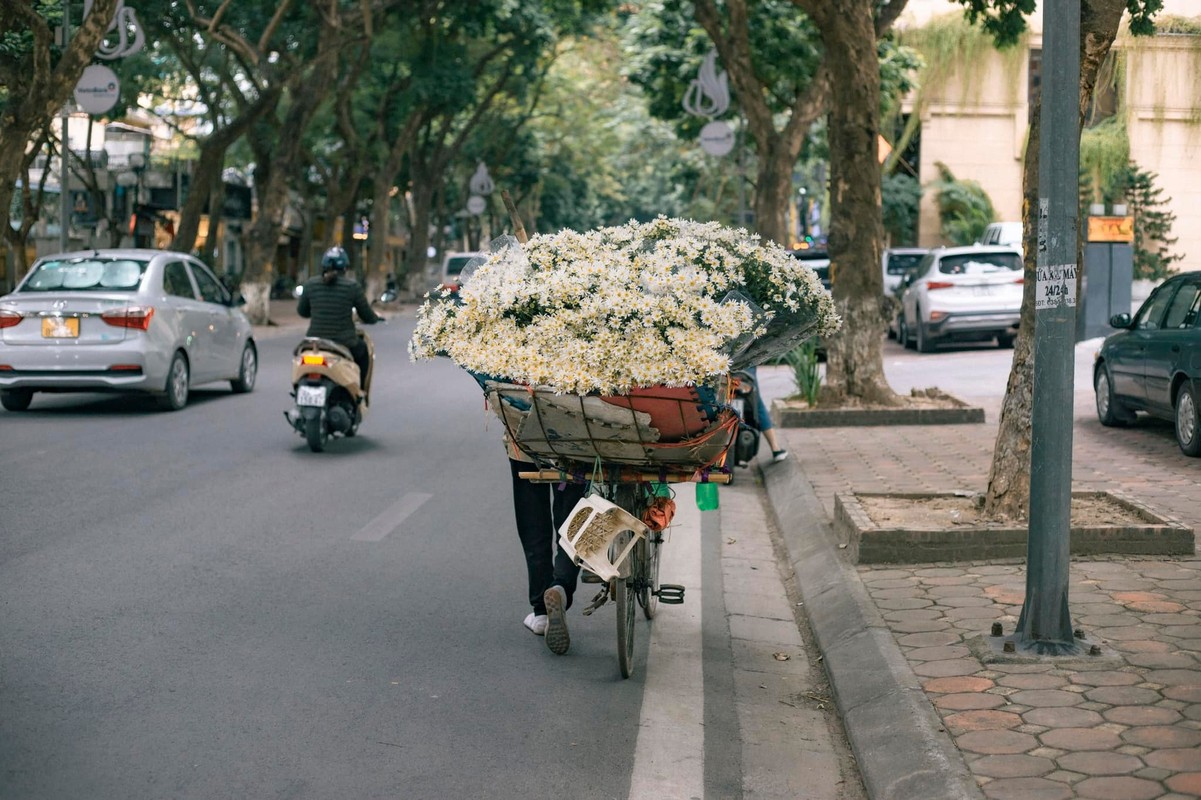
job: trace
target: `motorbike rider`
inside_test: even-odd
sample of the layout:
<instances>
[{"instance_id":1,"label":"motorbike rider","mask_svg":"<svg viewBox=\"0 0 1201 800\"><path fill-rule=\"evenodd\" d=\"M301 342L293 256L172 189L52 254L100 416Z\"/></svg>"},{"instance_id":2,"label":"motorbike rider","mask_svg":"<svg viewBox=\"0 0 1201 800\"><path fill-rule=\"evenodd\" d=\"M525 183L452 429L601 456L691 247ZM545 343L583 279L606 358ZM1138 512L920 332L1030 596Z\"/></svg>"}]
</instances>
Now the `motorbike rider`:
<instances>
[{"instance_id":1,"label":"motorbike rider","mask_svg":"<svg viewBox=\"0 0 1201 800\"><path fill-rule=\"evenodd\" d=\"M366 324L382 323L385 319L373 311L362 287L347 274L349 259L343 248L336 246L326 251L322 259L322 275L306 281L296 309L301 317L311 319L306 336L328 339L348 348L360 370L360 385L364 388L371 360L367 345L357 333L352 312L357 312L360 320Z\"/></svg>"}]
</instances>

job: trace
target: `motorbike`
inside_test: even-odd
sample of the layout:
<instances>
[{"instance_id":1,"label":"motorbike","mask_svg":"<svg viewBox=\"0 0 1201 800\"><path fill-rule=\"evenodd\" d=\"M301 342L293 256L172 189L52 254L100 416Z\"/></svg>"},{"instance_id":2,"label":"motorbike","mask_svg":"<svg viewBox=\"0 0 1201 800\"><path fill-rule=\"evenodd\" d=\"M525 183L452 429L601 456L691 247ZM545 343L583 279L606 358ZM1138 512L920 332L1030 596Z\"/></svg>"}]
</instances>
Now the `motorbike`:
<instances>
[{"instance_id":1,"label":"motorbike","mask_svg":"<svg viewBox=\"0 0 1201 800\"><path fill-rule=\"evenodd\" d=\"M760 421L758 417L759 406L757 396L758 390L757 381L750 373L743 371L734 371L731 376L735 383L730 405L739 418L738 431L732 446L732 458L736 467L746 468L757 455L761 436ZM733 472L731 472L731 482L733 482Z\"/></svg>"},{"instance_id":2,"label":"motorbike","mask_svg":"<svg viewBox=\"0 0 1201 800\"><path fill-rule=\"evenodd\" d=\"M292 376L294 407L284 415L292 428L304 437L313 452L322 452L330 439L340 436L354 437L369 408L368 399L374 364L374 348L371 338L360 329L357 333L365 343L369 354L369 366L365 380L360 381L360 371L349 349L328 339L306 337L294 348Z\"/></svg>"}]
</instances>

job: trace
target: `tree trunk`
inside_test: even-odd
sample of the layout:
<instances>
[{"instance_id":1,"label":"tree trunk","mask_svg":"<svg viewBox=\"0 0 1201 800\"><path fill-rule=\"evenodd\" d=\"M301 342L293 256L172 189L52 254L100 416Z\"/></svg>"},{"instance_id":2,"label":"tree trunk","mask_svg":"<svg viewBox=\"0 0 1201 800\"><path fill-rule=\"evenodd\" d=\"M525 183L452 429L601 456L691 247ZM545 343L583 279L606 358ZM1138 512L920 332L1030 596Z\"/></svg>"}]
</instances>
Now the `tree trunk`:
<instances>
[{"instance_id":1,"label":"tree trunk","mask_svg":"<svg viewBox=\"0 0 1201 800\"><path fill-rule=\"evenodd\" d=\"M758 147L759 155L752 205L755 216L755 229L764 238L777 243L788 248L793 238L788 228L787 215L792 187L792 172L799 153L799 141L794 148L792 142L787 142L773 131Z\"/></svg>"},{"instance_id":2,"label":"tree trunk","mask_svg":"<svg viewBox=\"0 0 1201 800\"><path fill-rule=\"evenodd\" d=\"M828 246L834 300L843 319L842 329L829 344L826 381L819 404L842 403L848 396L872 403L895 404L898 400L884 377L881 340L886 326L880 251L882 238L881 183L877 143L879 124L880 82L872 1L851 0L822 20L821 30L829 72L834 76L829 117L831 219Z\"/></svg>"},{"instance_id":3,"label":"tree trunk","mask_svg":"<svg viewBox=\"0 0 1201 800\"><path fill-rule=\"evenodd\" d=\"M1033 406L1033 351L1035 316L1034 310L1037 257L1037 223L1033 215L1038 207L1040 97L1032 110L1032 121L1023 167L1024 283L1023 302L1018 336L1015 342L1014 357L1003 402L985 499L984 513L990 516L1023 519L1028 518L1030 489L1031 421ZM1081 49L1080 116L1081 123L1094 91L1098 74L1116 36L1125 6L1124 0L1083 0L1081 7Z\"/></svg>"},{"instance_id":4,"label":"tree trunk","mask_svg":"<svg viewBox=\"0 0 1201 800\"><path fill-rule=\"evenodd\" d=\"M95 0L90 13L81 26L72 31L69 45L52 69L50 65L53 35L46 21L28 0L4 0L0 13L0 31L31 31L32 51L28 58L28 73L18 76L21 82L7 86L10 99L0 113L0 199L0 232L10 228L11 201L28 144L50 121L70 97L85 67L89 64L115 15L118 0Z\"/></svg>"}]
</instances>

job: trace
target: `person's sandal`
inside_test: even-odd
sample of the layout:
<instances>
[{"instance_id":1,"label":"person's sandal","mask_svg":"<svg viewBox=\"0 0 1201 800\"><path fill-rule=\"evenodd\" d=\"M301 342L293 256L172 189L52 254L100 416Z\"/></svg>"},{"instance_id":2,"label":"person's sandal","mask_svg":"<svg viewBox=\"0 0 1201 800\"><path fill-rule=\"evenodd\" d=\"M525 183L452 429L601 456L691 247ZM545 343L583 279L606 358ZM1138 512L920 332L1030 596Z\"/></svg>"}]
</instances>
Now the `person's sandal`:
<instances>
[{"instance_id":1,"label":"person's sandal","mask_svg":"<svg viewBox=\"0 0 1201 800\"><path fill-rule=\"evenodd\" d=\"M567 602L565 590L561 586L555 585L546 590L543 597L547 612L547 626L544 633L546 645L551 652L557 655L563 655L568 651L570 644L570 638L565 618Z\"/></svg>"}]
</instances>

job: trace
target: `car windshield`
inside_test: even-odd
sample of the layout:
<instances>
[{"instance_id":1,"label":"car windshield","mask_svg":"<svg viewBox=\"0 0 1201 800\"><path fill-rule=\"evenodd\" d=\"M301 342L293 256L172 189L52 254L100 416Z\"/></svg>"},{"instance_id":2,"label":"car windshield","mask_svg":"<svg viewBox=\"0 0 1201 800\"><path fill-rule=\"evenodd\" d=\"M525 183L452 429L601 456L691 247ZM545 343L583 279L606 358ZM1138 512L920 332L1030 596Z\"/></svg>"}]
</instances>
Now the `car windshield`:
<instances>
[{"instance_id":1,"label":"car windshield","mask_svg":"<svg viewBox=\"0 0 1201 800\"><path fill-rule=\"evenodd\" d=\"M951 255L943 257L939 263L939 272L948 275L978 275L1003 271L1020 271L1023 267L1021 259L1016 253L1003 253L973 253L961 255Z\"/></svg>"},{"instance_id":2,"label":"car windshield","mask_svg":"<svg viewBox=\"0 0 1201 800\"><path fill-rule=\"evenodd\" d=\"M38 264L18 290L20 292L135 290L139 285L148 265L146 261L127 259L105 259L84 257L65 260L47 260Z\"/></svg>"},{"instance_id":3,"label":"car windshield","mask_svg":"<svg viewBox=\"0 0 1201 800\"><path fill-rule=\"evenodd\" d=\"M916 267L924 257L923 253L904 254L896 253L888 254L887 263L887 274L892 275L903 275L910 269Z\"/></svg>"},{"instance_id":4,"label":"car windshield","mask_svg":"<svg viewBox=\"0 0 1201 800\"><path fill-rule=\"evenodd\" d=\"M448 259L446 269L447 276L456 276L460 274L471 260L477 257L474 255L465 255L461 256L453 256Z\"/></svg>"}]
</instances>

